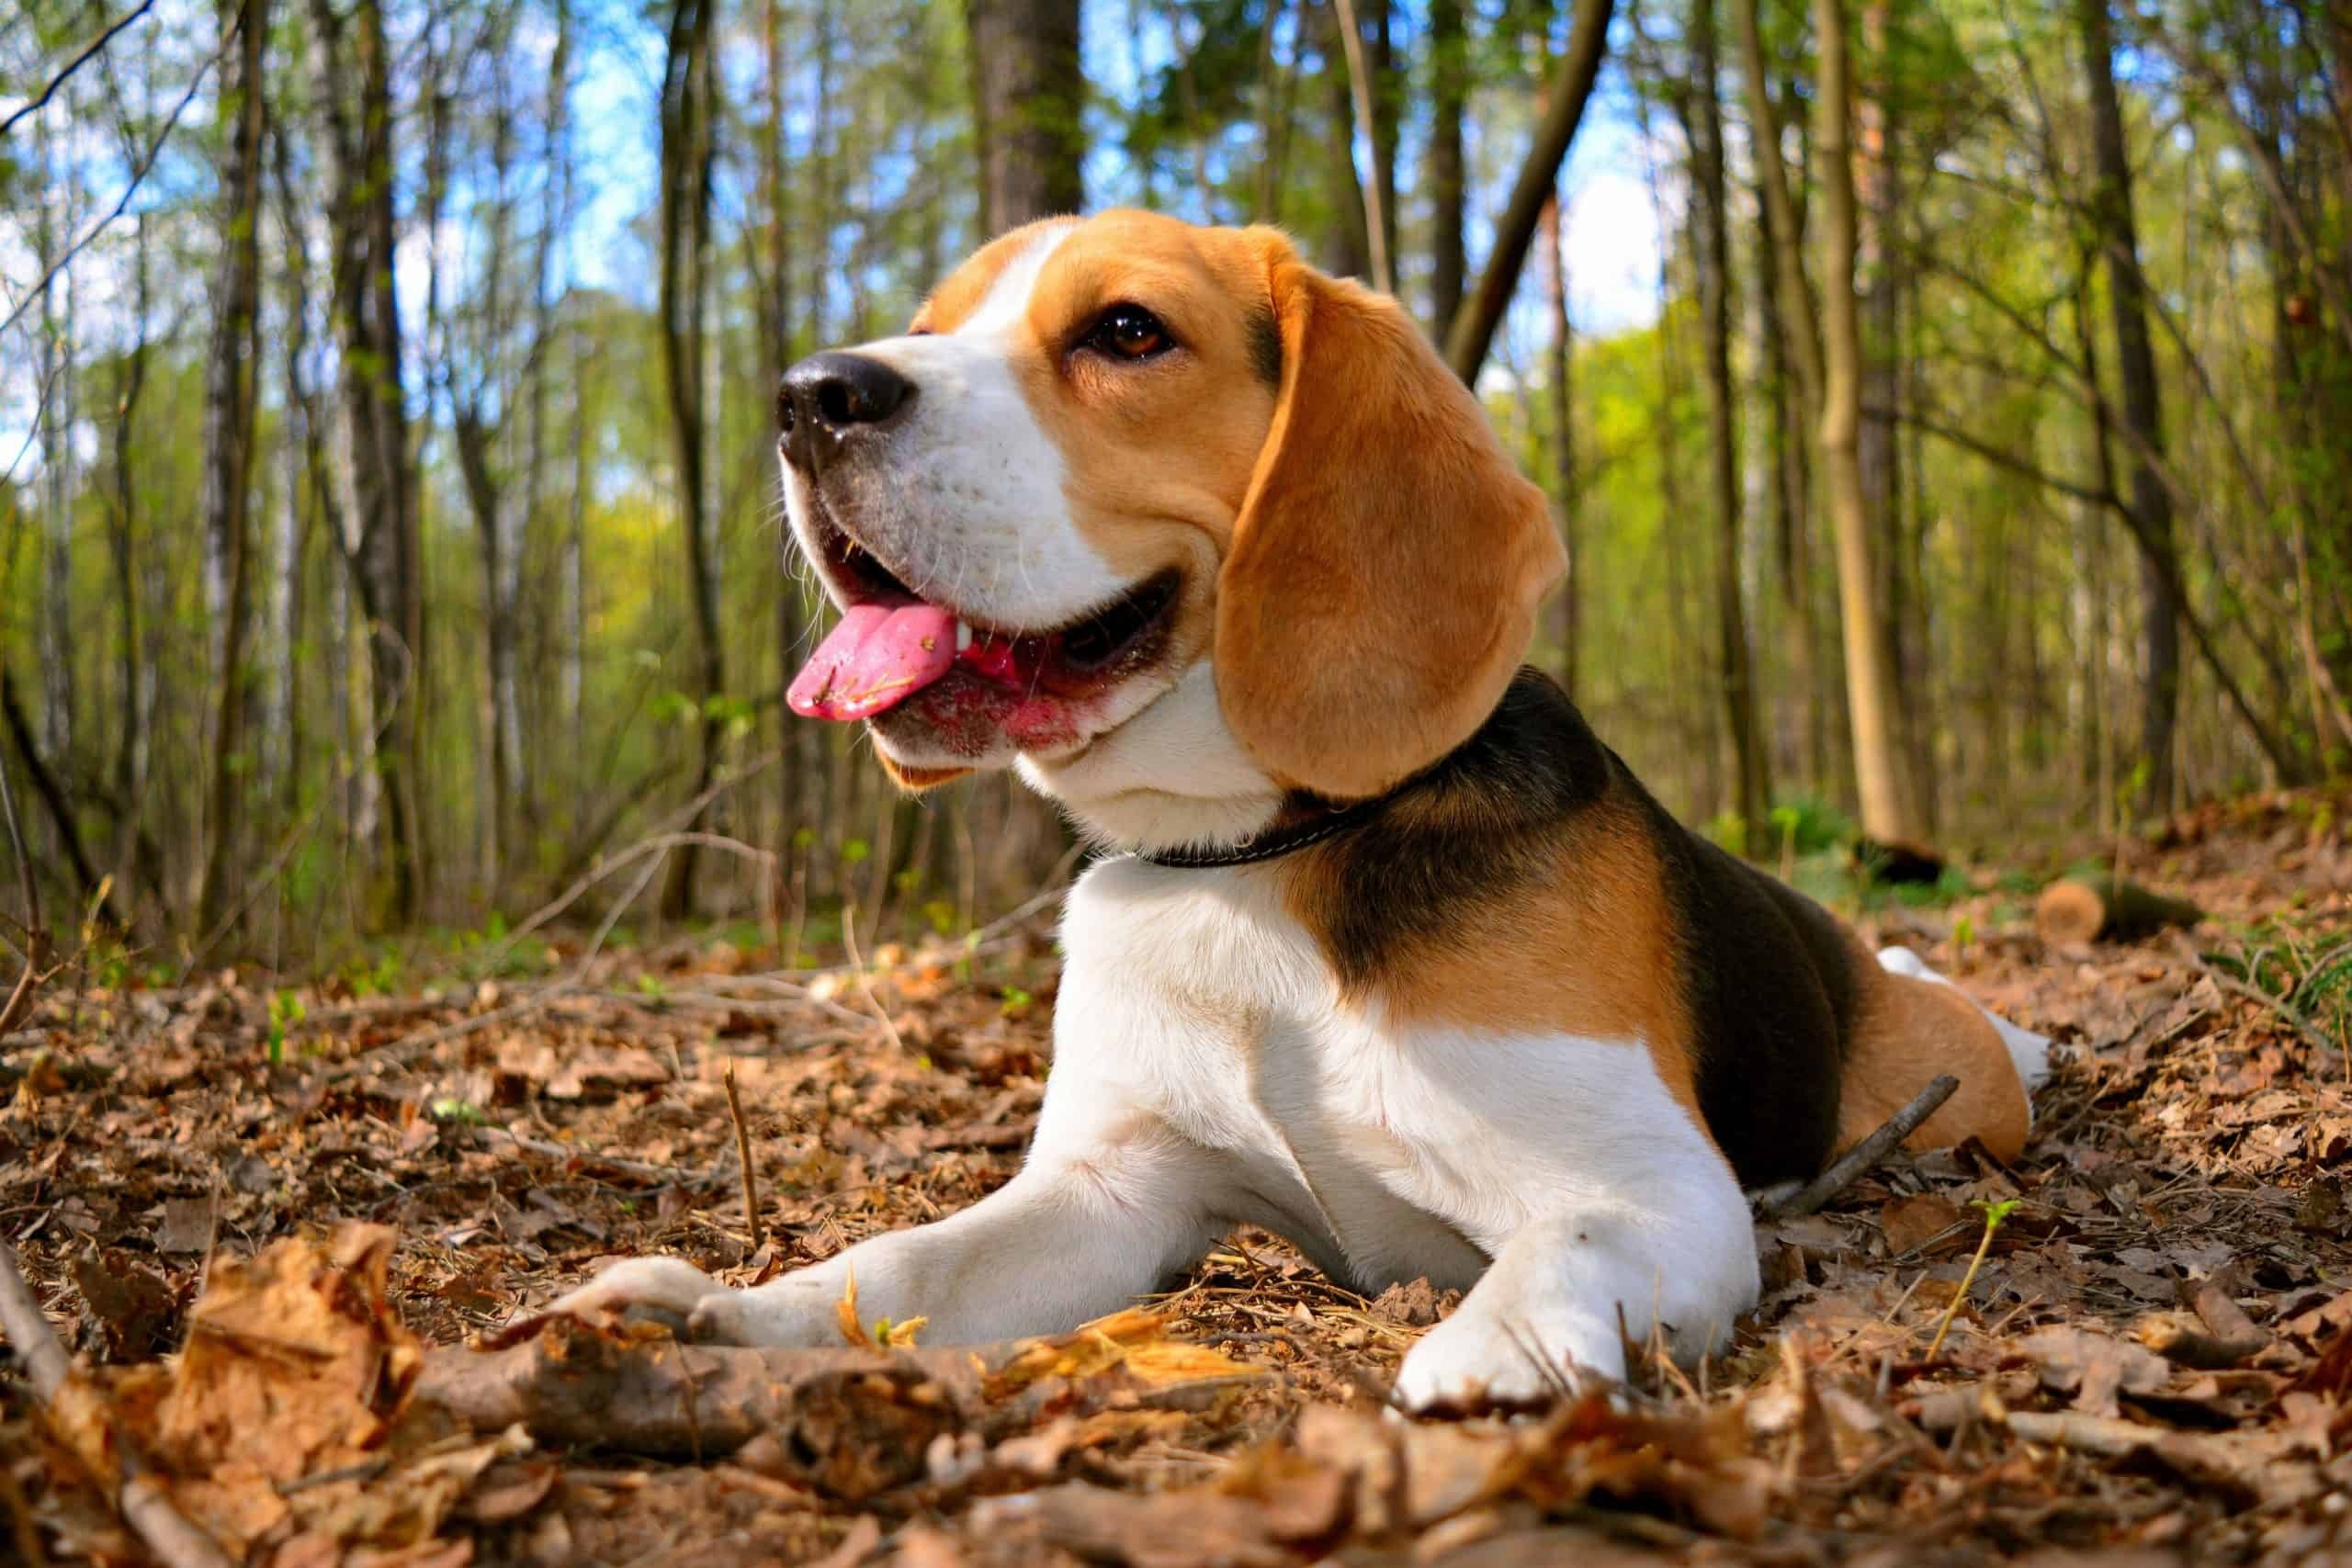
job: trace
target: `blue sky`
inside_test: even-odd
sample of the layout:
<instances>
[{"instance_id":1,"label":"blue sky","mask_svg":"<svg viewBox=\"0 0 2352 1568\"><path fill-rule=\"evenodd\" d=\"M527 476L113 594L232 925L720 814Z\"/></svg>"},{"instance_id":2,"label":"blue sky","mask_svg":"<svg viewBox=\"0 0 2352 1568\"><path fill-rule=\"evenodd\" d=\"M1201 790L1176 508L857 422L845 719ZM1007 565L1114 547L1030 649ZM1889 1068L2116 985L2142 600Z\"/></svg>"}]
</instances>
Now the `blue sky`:
<instances>
[{"instance_id":1,"label":"blue sky","mask_svg":"<svg viewBox=\"0 0 2352 1568\"><path fill-rule=\"evenodd\" d=\"M573 103L584 202L573 232L573 275L582 283L650 296L650 258L630 228L652 205L658 175L652 139L658 90L660 38L651 28L614 17L600 45L585 53ZM1642 134L1628 96L1613 72L1605 73L1572 150L1566 179L1569 198L1568 252L1572 310L1579 332L1602 335L1647 323L1656 314L1660 239ZM1097 93L1126 100L1138 91L1137 68L1156 68L1175 47L1162 18L1148 17L1136 37L1115 33L1119 7L1096 0L1087 17L1086 64ZM1088 167L1091 200L1116 199L1133 190L1123 150L1098 136ZM1516 166L1520 135L1498 130L1503 141L1485 162L1501 167ZM1409 144L1398 170L1408 201L1415 161ZM1488 239L1482 220L1473 220L1473 265ZM1499 188L1478 193L1487 210L1498 207L1504 192ZM1409 26L1419 8L1400 7L1399 26ZM1667 200L1676 200L1669 170ZM807 135L806 123L795 127L796 139Z\"/></svg>"}]
</instances>

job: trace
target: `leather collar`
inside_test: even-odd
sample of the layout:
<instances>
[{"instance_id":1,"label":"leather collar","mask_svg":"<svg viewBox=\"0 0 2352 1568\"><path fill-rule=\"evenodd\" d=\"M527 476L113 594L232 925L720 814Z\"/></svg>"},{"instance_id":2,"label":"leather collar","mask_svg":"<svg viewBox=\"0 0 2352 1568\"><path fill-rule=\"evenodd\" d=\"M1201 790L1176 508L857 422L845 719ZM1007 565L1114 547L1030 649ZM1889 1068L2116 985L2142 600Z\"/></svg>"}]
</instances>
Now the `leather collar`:
<instances>
[{"instance_id":1,"label":"leather collar","mask_svg":"<svg viewBox=\"0 0 2352 1568\"><path fill-rule=\"evenodd\" d=\"M1174 869L1208 869L1232 867L1269 861L1329 840L1368 820L1395 797L1396 790L1379 795L1342 805L1325 807L1291 823L1276 825L1235 844L1218 847L1134 851L1135 858L1148 864Z\"/></svg>"}]
</instances>

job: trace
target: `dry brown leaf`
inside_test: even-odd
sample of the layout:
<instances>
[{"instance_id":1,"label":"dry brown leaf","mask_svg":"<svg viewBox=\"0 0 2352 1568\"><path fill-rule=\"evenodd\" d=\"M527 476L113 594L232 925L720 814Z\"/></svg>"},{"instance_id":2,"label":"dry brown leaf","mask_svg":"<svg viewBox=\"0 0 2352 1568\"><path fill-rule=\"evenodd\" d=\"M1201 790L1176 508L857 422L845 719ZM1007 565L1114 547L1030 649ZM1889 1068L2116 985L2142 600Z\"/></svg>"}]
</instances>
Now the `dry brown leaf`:
<instances>
[{"instance_id":1,"label":"dry brown leaf","mask_svg":"<svg viewBox=\"0 0 2352 1568\"><path fill-rule=\"evenodd\" d=\"M2044 1385L2057 1392L2072 1393L2075 1409L2092 1416L2113 1417L2119 1414L2118 1393L2150 1393L2163 1387L2170 1375L2165 1360L2143 1347L2078 1327L2054 1326L2038 1330L2021 1342L2020 1348L2036 1363Z\"/></svg>"},{"instance_id":2,"label":"dry brown leaf","mask_svg":"<svg viewBox=\"0 0 2352 1568\"><path fill-rule=\"evenodd\" d=\"M1901 1255L1914 1252L1946 1234L1973 1224L1970 1216L1951 1200L1932 1192L1891 1201L1881 1209L1880 1223L1890 1253Z\"/></svg>"}]
</instances>

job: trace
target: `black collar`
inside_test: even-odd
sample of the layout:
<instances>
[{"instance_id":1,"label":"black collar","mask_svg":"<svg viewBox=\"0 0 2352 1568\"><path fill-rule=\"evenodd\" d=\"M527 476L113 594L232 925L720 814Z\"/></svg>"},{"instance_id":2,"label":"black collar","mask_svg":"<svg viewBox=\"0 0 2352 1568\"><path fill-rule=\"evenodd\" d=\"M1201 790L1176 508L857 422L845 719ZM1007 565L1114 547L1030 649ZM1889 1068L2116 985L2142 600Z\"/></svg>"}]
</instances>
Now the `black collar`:
<instances>
[{"instance_id":1,"label":"black collar","mask_svg":"<svg viewBox=\"0 0 2352 1568\"><path fill-rule=\"evenodd\" d=\"M1393 790L1380 795L1340 805L1329 805L1288 825L1273 827L1234 844L1219 848L1180 848L1134 851L1135 858L1148 864L1174 869L1205 869L1232 867L1269 861L1326 840L1364 822L1390 803L1397 792Z\"/></svg>"}]
</instances>

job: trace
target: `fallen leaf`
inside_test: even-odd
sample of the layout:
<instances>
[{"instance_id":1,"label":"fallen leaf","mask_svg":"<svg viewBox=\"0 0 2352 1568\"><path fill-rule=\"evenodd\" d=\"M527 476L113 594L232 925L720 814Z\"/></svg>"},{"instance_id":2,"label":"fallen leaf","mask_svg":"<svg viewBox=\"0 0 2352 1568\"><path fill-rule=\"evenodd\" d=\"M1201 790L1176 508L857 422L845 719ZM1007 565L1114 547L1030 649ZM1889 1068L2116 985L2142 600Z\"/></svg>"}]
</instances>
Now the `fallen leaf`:
<instances>
[{"instance_id":1,"label":"fallen leaf","mask_svg":"<svg viewBox=\"0 0 2352 1568\"><path fill-rule=\"evenodd\" d=\"M2118 1393L2150 1393L2163 1387L2169 1375L2165 1360L2142 1347L2078 1327L2055 1326L2040 1329L2021 1341L2020 1349L2036 1363L2042 1383L2053 1391L2071 1393L2075 1410L2097 1417L2114 1417L2119 1414Z\"/></svg>"},{"instance_id":2,"label":"fallen leaf","mask_svg":"<svg viewBox=\"0 0 2352 1568\"><path fill-rule=\"evenodd\" d=\"M1970 1223L1970 1218L1953 1201L1933 1192L1892 1201L1882 1208L1879 1220L1889 1251L1899 1256L1915 1252L1947 1233Z\"/></svg>"}]
</instances>

